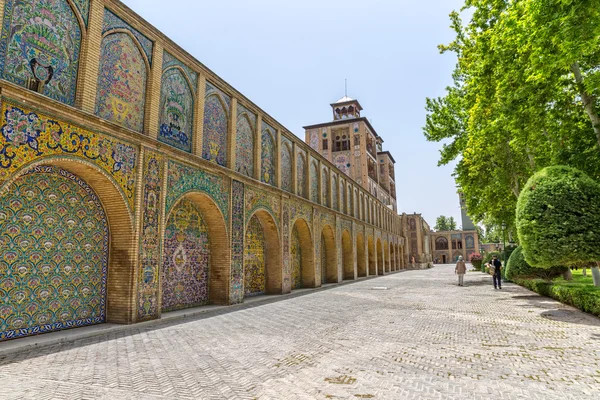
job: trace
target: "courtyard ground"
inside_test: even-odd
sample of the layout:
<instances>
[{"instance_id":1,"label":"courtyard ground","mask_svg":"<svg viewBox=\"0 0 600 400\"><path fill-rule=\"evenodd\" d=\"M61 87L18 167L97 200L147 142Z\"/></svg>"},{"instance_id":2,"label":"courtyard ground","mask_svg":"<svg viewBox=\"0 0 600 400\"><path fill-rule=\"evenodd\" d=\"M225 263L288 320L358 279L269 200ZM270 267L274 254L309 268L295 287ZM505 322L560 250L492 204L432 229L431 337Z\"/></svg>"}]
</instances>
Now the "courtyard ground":
<instances>
[{"instance_id":1,"label":"courtyard ground","mask_svg":"<svg viewBox=\"0 0 600 400\"><path fill-rule=\"evenodd\" d=\"M0 399L366 399L597 399L600 395L600 319L535 294L515 285L506 284L501 291L492 289L491 277L478 272L467 273L465 287L456 286L452 266L437 266L432 270L404 272L267 303L255 302L247 306L158 325L133 326L114 332L75 341L0 356Z\"/></svg>"}]
</instances>

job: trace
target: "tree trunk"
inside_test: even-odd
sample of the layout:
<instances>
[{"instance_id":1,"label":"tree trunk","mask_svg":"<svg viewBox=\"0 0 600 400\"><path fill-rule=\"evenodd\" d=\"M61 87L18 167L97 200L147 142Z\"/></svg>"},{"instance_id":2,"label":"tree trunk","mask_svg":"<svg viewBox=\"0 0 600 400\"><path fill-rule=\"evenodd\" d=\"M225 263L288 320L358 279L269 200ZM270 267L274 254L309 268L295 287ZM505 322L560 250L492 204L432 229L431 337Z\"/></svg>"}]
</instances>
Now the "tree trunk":
<instances>
[{"instance_id":1,"label":"tree trunk","mask_svg":"<svg viewBox=\"0 0 600 400\"><path fill-rule=\"evenodd\" d=\"M566 269L568 270L563 273L563 279L566 281L572 281L573 279L572 273L570 269Z\"/></svg>"},{"instance_id":2,"label":"tree trunk","mask_svg":"<svg viewBox=\"0 0 600 400\"><path fill-rule=\"evenodd\" d=\"M582 269L582 274L585 278L587 275L587 269L588 268L584 267Z\"/></svg>"},{"instance_id":3,"label":"tree trunk","mask_svg":"<svg viewBox=\"0 0 600 400\"><path fill-rule=\"evenodd\" d=\"M592 124L595 133L597 137L597 142L600 147L600 117L595 109L595 101L594 97L587 92L583 83L583 77L580 69L578 63L571 64L571 69L574 74L576 82L580 92L585 111L589 118Z\"/></svg>"},{"instance_id":4,"label":"tree trunk","mask_svg":"<svg viewBox=\"0 0 600 400\"><path fill-rule=\"evenodd\" d=\"M592 266L592 274L594 285L594 286L599 287L600 287L600 269L598 266L594 266L593 268Z\"/></svg>"}]
</instances>

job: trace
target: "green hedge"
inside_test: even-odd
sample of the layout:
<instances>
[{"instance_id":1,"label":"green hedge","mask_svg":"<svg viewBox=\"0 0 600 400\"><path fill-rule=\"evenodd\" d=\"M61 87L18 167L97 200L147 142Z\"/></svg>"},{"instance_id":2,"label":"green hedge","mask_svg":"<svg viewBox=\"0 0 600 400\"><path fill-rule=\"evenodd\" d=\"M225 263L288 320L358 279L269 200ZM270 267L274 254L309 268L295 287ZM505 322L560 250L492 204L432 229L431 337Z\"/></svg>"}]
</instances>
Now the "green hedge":
<instances>
[{"instance_id":1,"label":"green hedge","mask_svg":"<svg viewBox=\"0 0 600 400\"><path fill-rule=\"evenodd\" d=\"M514 282L541 295L546 296L575 307L583 311L600 317L600 297L596 294L584 291L578 288L559 285L539 279L528 280L526 279L515 279Z\"/></svg>"}]
</instances>

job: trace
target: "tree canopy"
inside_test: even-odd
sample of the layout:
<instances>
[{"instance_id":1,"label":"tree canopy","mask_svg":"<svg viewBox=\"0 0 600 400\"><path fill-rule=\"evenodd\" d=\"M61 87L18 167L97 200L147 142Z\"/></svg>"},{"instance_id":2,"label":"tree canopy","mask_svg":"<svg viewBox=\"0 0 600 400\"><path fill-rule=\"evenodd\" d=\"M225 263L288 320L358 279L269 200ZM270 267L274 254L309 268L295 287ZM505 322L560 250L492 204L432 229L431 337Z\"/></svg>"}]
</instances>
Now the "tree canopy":
<instances>
[{"instance_id":1,"label":"tree canopy","mask_svg":"<svg viewBox=\"0 0 600 400\"><path fill-rule=\"evenodd\" d=\"M436 220L436 224L434 228L435 231L452 231L457 229L457 225L455 220L454 217L448 217L441 215L443 216L439 216Z\"/></svg>"},{"instance_id":2,"label":"tree canopy","mask_svg":"<svg viewBox=\"0 0 600 400\"><path fill-rule=\"evenodd\" d=\"M439 164L446 164L457 159L455 177L464 194L468 211L475 222L483 222L487 225L514 224L517 199L529 177L546 166L560 164L569 165L583 170L594 179L600 180L600 118L598 114L600 86L600 0L466 0L464 9L472 13L471 21L464 25L458 12L449 15L456 37L452 43L440 46L441 52L453 52L459 58L453 76L453 85L447 88L446 96L426 100L427 117L423 132L429 141L443 142Z\"/></svg>"}]
</instances>

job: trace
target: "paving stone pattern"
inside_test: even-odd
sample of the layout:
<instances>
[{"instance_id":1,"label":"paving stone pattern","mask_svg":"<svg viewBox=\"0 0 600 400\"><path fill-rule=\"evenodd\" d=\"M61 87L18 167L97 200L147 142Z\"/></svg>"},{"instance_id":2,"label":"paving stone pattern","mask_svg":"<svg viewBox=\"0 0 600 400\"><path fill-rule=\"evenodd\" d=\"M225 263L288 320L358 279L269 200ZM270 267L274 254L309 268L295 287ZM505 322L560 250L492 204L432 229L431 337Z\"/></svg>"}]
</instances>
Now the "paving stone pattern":
<instances>
[{"instance_id":1,"label":"paving stone pattern","mask_svg":"<svg viewBox=\"0 0 600 400\"><path fill-rule=\"evenodd\" d=\"M406 272L363 281L273 303L239 309L207 318L129 330L7 356L0 361L1 399L393 399L597 399L600 392L600 320L508 283L501 291L493 290L491 278L477 272L467 274L465 287L456 287L452 266L440 266L431 270ZM372 290L386 286L388 290Z\"/></svg>"}]
</instances>

